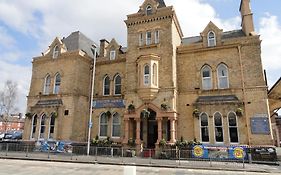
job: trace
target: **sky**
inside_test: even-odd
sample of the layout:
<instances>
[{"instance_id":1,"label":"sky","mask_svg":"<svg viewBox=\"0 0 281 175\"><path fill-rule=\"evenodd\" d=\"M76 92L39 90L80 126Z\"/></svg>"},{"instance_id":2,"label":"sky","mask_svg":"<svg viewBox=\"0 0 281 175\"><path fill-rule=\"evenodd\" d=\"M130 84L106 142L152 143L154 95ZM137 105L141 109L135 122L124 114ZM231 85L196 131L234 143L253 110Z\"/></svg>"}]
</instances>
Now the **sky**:
<instances>
[{"instance_id":1,"label":"sky","mask_svg":"<svg viewBox=\"0 0 281 175\"><path fill-rule=\"evenodd\" d=\"M0 90L3 89L6 80L12 80L18 84L18 98L17 105L19 112L26 113L26 97L28 94L30 84L32 69L32 58L40 55L48 49L55 37L61 38L66 37L75 31L80 31L97 43L102 39L110 40L114 37L120 45L126 46L126 26L124 22L128 14L136 13L144 0L43 0L0 0ZM211 20L220 28L224 31L240 29L241 20L239 10L240 0L164 0L167 6L173 5L175 10L185 37L199 35ZM267 72L268 83L270 88L278 79L281 75L281 0L251 0L251 6L254 17L255 30L260 36L262 40L262 50L261 54L263 63L263 67Z\"/></svg>"}]
</instances>

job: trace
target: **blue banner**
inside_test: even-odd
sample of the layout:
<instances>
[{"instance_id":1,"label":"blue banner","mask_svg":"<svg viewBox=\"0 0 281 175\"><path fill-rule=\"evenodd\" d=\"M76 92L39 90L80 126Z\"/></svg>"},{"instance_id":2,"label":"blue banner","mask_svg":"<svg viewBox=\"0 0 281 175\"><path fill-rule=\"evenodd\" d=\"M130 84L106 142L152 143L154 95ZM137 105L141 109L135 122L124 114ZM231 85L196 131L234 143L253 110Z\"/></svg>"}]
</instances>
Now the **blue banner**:
<instances>
[{"instance_id":1,"label":"blue banner","mask_svg":"<svg viewBox=\"0 0 281 175\"><path fill-rule=\"evenodd\" d=\"M125 100L121 99L110 99L108 100L94 100L93 103L93 108L125 108Z\"/></svg>"}]
</instances>

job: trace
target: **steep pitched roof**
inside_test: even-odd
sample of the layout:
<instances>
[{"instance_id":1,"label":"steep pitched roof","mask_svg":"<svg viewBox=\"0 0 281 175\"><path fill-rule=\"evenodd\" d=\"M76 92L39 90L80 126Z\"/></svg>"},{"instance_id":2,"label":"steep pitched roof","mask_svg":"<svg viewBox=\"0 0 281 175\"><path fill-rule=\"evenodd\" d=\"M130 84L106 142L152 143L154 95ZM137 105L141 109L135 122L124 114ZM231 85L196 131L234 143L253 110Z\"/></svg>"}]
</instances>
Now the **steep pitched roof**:
<instances>
[{"instance_id":1,"label":"steep pitched roof","mask_svg":"<svg viewBox=\"0 0 281 175\"><path fill-rule=\"evenodd\" d=\"M166 7L166 5L164 1L165 0L156 0L159 4L158 8Z\"/></svg>"},{"instance_id":2,"label":"steep pitched roof","mask_svg":"<svg viewBox=\"0 0 281 175\"><path fill-rule=\"evenodd\" d=\"M92 41L92 40L87 37L82 33L80 31L76 31L76 32L71 33L68 37L63 39L62 41L65 45L68 51L81 50L85 52L91 57L93 58L94 57L92 48L95 46L97 47L98 45Z\"/></svg>"}]
</instances>

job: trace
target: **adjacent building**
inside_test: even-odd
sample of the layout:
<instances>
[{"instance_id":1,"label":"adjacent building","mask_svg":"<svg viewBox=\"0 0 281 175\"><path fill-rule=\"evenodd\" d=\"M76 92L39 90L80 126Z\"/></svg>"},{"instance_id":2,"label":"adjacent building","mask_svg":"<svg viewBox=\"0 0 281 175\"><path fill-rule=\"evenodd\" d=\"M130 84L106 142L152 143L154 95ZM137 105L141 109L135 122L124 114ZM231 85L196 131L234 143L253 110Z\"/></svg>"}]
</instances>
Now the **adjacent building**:
<instances>
[{"instance_id":1,"label":"adjacent building","mask_svg":"<svg viewBox=\"0 0 281 175\"><path fill-rule=\"evenodd\" d=\"M50 139L80 141L87 141L88 126L92 126L91 131L92 139L97 136L101 139L109 137L115 141L126 144L132 138L138 145L142 144L146 147L153 148L163 139L172 144L182 137L186 140L197 140L203 143L215 145L230 145L234 144L251 145L273 145L273 140L268 101L267 88L263 72L261 57L261 39L254 31L253 16L250 6L250 0L241 0L240 8L242 29L230 31L224 31L210 21L198 36L184 37L173 6L167 6L163 0L145 0L137 13L128 15L125 21L127 28L127 47L120 46L115 39L108 41L104 39L100 40L99 46L80 32L75 32L63 39L56 38L43 55L33 59L32 77L28 99L28 116L25 122L25 128L24 139L31 140ZM91 98L91 86L94 82L93 116L92 123L88 124Z\"/></svg>"}]
</instances>

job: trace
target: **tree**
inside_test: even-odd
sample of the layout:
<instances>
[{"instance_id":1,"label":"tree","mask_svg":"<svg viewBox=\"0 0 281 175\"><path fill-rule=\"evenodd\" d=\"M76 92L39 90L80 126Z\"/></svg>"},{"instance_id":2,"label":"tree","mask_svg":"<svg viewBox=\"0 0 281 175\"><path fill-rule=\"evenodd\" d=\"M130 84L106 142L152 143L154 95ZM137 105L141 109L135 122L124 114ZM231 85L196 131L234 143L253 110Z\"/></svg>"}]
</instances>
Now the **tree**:
<instances>
[{"instance_id":1,"label":"tree","mask_svg":"<svg viewBox=\"0 0 281 175\"><path fill-rule=\"evenodd\" d=\"M8 80L7 82L6 80L4 87L2 91L0 91L0 114L2 122L4 123L5 129L6 131L6 127L9 120L9 118L12 112L14 112L17 110L16 106L17 94L17 84L14 82L10 80Z\"/></svg>"}]
</instances>

